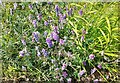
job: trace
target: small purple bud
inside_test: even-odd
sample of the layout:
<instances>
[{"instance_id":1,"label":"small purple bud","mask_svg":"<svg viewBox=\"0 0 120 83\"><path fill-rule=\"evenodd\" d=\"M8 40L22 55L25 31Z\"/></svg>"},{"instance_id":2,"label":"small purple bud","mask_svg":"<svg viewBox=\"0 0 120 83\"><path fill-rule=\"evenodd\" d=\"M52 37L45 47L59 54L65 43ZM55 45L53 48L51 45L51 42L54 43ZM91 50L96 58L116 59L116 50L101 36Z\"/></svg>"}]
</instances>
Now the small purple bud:
<instances>
[{"instance_id":1,"label":"small purple bud","mask_svg":"<svg viewBox=\"0 0 120 83\"><path fill-rule=\"evenodd\" d=\"M92 68L94 69L91 69L91 74L95 73L96 72L96 68Z\"/></svg>"},{"instance_id":2,"label":"small purple bud","mask_svg":"<svg viewBox=\"0 0 120 83\"><path fill-rule=\"evenodd\" d=\"M59 37L57 33L53 32L52 35L53 33L53 39L57 41L59 41Z\"/></svg>"},{"instance_id":3,"label":"small purple bud","mask_svg":"<svg viewBox=\"0 0 120 83\"><path fill-rule=\"evenodd\" d=\"M65 79L68 75L66 71L62 72L62 74Z\"/></svg>"},{"instance_id":4,"label":"small purple bud","mask_svg":"<svg viewBox=\"0 0 120 83\"><path fill-rule=\"evenodd\" d=\"M44 56L44 57L48 56L48 53L43 47L42 52Z\"/></svg>"},{"instance_id":5,"label":"small purple bud","mask_svg":"<svg viewBox=\"0 0 120 83\"><path fill-rule=\"evenodd\" d=\"M70 10L69 9L68 14L69 16L72 15L72 11L73 11L71 7Z\"/></svg>"},{"instance_id":6,"label":"small purple bud","mask_svg":"<svg viewBox=\"0 0 120 83\"><path fill-rule=\"evenodd\" d=\"M67 17L66 13L65 15L64 13L63 19L66 19Z\"/></svg>"},{"instance_id":7,"label":"small purple bud","mask_svg":"<svg viewBox=\"0 0 120 83\"><path fill-rule=\"evenodd\" d=\"M102 69L102 65L100 64L99 63L97 67L100 69Z\"/></svg>"},{"instance_id":8,"label":"small purple bud","mask_svg":"<svg viewBox=\"0 0 120 83\"><path fill-rule=\"evenodd\" d=\"M55 5L55 11L58 12L59 10L59 6L57 5Z\"/></svg>"},{"instance_id":9,"label":"small purple bud","mask_svg":"<svg viewBox=\"0 0 120 83\"><path fill-rule=\"evenodd\" d=\"M68 65L63 63L62 68L62 70L66 70L65 69L67 66Z\"/></svg>"},{"instance_id":10,"label":"small purple bud","mask_svg":"<svg viewBox=\"0 0 120 83\"><path fill-rule=\"evenodd\" d=\"M72 83L72 78L68 78L67 81L67 83Z\"/></svg>"},{"instance_id":11,"label":"small purple bud","mask_svg":"<svg viewBox=\"0 0 120 83\"><path fill-rule=\"evenodd\" d=\"M48 33L46 30L44 33L44 37L45 37L49 34Z\"/></svg>"},{"instance_id":12,"label":"small purple bud","mask_svg":"<svg viewBox=\"0 0 120 83\"><path fill-rule=\"evenodd\" d=\"M60 45L63 45L64 44L64 40L62 39L60 39L59 42Z\"/></svg>"},{"instance_id":13,"label":"small purple bud","mask_svg":"<svg viewBox=\"0 0 120 83\"><path fill-rule=\"evenodd\" d=\"M19 56L22 57L26 54L25 53L23 50L19 52Z\"/></svg>"},{"instance_id":14,"label":"small purple bud","mask_svg":"<svg viewBox=\"0 0 120 83\"><path fill-rule=\"evenodd\" d=\"M37 55L37 56L41 56L41 54L38 50Z\"/></svg>"},{"instance_id":15,"label":"small purple bud","mask_svg":"<svg viewBox=\"0 0 120 83\"><path fill-rule=\"evenodd\" d=\"M82 15L83 13L82 8L79 12L79 15Z\"/></svg>"},{"instance_id":16,"label":"small purple bud","mask_svg":"<svg viewBox=\"0 0 120 83\"><path fill-rule=\"evenodd\" d=\"M96 79L92 82L97 83L98 83L98 79Z\"/></svg>"},{"instance_id":17,"label":"small purple bud","mask_svg":"<svg viewBox=\"0 0 120 83\"><path fill-rule=\"evenodd\" d=\"M40 41L39 40L39 32L37 31L38 32L33 32L33 36L36 42Z\"/></svg>"},{"instance_id":18,"label":"small purple bud","mask_svg":"<svg viewBox=\"0 0 120 83\"><path fill-rule=\"evenodd\" d=\"M49 48L51 48L53 46L52 42L50 38L46 38L46 42Z\"/></svg>"},{"instance_id":19,"label":"small purple bud","mask_svg":"<svg viewBox=\"0 0 120 83\"><path fill-rule=\"evenodd\" d=\"M86 61L83 61L83 65L86 66Z\"/></svg>"},{"instance_id":20,"label":"small purple bud","mask_svg":"<svg viewBox=\"0 0 120 83\"><path fill-rule=\"evenodd\" d=\"M44 21L44 25L47 26L48 26L48 22L46 21Z\"/></svg>"},{"instance_id":21,"label":"small purple bud","mask_svg":"<svg viewBox=\"0 0 120 83\"><path fill-rule=\"evenodd\" d=\"M14 5L14 9L18 8L17 7L17 3L16 2L12 5Z\"/></svg>"},{"instance_id":22,"label":"small purple bud","mask_svg":"<svg viewBox=\"0 0 120 83\"><path fill-rule=\"evenodd\" d=\"M86 30L84 28L82 31L82 34L87 34Z\"/></svg>"},{"instance_id":23,"label":"small purple bud","mask_svg":"<svg viewBox=\"0 0 120 83\"><path fill-rule=\"evenodd\" d=\"M32 10L33 7L32 4L29 4L29 8Z\"/></svg>"},{"instance_id":24,"label":"small purple bud","mask_svg":"<svg viewBox=\"0 0 120 83\"><path fill-rule=\"evenodd\" d=\"M84 41L84 36L81 36L81 42Z\"/></svg>"},{"instance_id":25,"label":"small purple bud","mask_svg":"<svg viewBox=\"0 0 120 83\"><path fill-rule=\"evenodd\" d=\"M59 26L53 26L54 32L58 34L59 34L58 27Z\"/></svg>"},{"instance_id":26,"label":"small purple bud","mask_svg":"<svg viewBox=\"0 0 120 83\"><path fill-rule=\"evenodd\" d=\"M22 44L25 45L26 45L26 43L25 39L21 39Z\"/></svg>"},{"instance_id":27,"label":"small purple bud","mask_svg":"<svg viewBox=\"0 0 120 83\"><path fill-rule=\"evenodd\" d=\"M35 20L33 20L32 23L34 27L37 27L37 21Z\"/></svg>"},{"instance_id":28,"label":"small purple bud","mask_svg":"<svg viewBox=\"0 0 120 83\"><path fill-rule=\"evenodd\" d=\"M89 57L89 59L93 60L95 57L95 55L94 54L90 54Z\"/></svg>"},{"instance_id":29,"label":"small purple bud","mask_svg":"<svg viewBox=\"0 0 120 83\"><path fill-rule=\"evenodd\" d=\"M78 75L81 77L85 72L85 70L83 70L79 72Z\"/></svg>"},{"instance_id":30,"label":"small purple bud","mask_svg":"<svg viewBox=\"0 0 120 83\"><path fill-rule=\"evenodd\" d=\"M55 71L59 71L59 68L56 68Z\"/></svg>"},{"instance_id":31,"label":"small purple bud","mask_svg":"<svg viewBox=\"0 0 120 83\"><path fill-rule=\"evenodd\" d=\"M42 18L42 14L38 14L37 18L39 19L37 20L41 20Z\"/></svg>"}]
</instances>

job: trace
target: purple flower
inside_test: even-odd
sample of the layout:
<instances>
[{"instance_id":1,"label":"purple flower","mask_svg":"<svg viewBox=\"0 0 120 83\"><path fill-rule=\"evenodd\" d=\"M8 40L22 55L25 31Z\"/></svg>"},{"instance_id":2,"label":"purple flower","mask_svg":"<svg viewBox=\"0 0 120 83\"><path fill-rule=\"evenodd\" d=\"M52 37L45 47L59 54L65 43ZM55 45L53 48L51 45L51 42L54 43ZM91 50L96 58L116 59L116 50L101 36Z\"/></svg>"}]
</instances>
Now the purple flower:
<instances>
[{"instance_id":1,"label":"purple flower","mask_svg":"<svg viewBox=\"0 0 120 83\"><path fill-rule=\"evenodd\" d=\"M55 5L55 11L58 12L59 10L59 6L57 5Z\"/></svg>"},{"instance_id":2,"label":"purple flower","mask_svg":"<svg viewBox=\"0 0 120 83\"><path fill-rule=\"evenodd\" d=\"M84 41L84 36L81 36L81 42Z\"/></svg>"},{"instance_id":3,"label":"purple flower","mask_svg":"<svg viewBox=\"0 0 120 83\"><path fill-rule=\"evenodd\" d=\"M41 54L38 50L37 52L37 56L41 56Z\"/></svg>"},{"instance_id":4,"label":"purple flower","mask_svg":"<svg viewBox=\"0 0 120 83\"><path fill-rule=\"evenodd\" d=\"M86 34L87 33L85 29L83 29L82 32L82 34Z\"/></svg>"},{"instance_id":5,"label":"purple flower","mask_svg":"<svg viewBox=\"0 0 120 83\"><path fill-rule=\"evenodd\" d=\"M48 26L48 22L46 21L44 21L44 25L47 26Z\"/></svg>"},{"instance_id":6,"label":"purple flower","mask_svg":"<svg viewBox=\"0 0 120 83\"><path fill-rule=\"evenodd\" d=\"M67 83L72 83L72 78L68 78L67 81Z\"/></svg>"},{"instance_id":7,"label":"purple flower","mask_svg":"<svg viewBox=\"0 0 120 83\"><path fill-rule=\"evenodd\" d=\"M83 61L83 65L86 66L86 61Z\"/></svg>"},{"instance_id":8,"label":"purple flower","mask_svg":"<svg viewBox=\"0 0 120 83\"><path fill-rule=\"evenodd\" d=\"M83 13L82 8L79 12L79 15L82 15Z\"/></svg>"},{"instance_id":9,"label":"purple flower","mask_svg":"<svg viewBox=\"0 0 120 83\"><path fill-rule=\"evenodd\" d=\"M19 56L22 57L26 54L25 53L23 50L19 52Z\"/></svg>"},{"instance_id":10,"label":"purple flower","mask_svg":"<svg viewBox=\"0 0 120 83\"><path fill-rule=\"evenodd\" d=\"M26 43L25 39L21 39L22 44L25 45L26 45Z\"/></svg>"},{"instance_id":11,"label":"purple flower","mask_svg":"<svg viewBox=\"0 0 120 83\"><path fill-rule=\"evenodd\" d=\"M46 30L44 33L44 37L46 37L48 33Z\"/></svg>"},{"instance_id":12,"label":"purple flower","mask_svg":"<svg viewBox=\"0 0 120 83\"><path fill-rule=\"evenodd\" d=\"M59 68L56 68L55 71L59 71Z\"/></svg>"},{"instance_id":13,"label":"purple flower","mask_svg":"<svg viewBox=\"0 0 120 83\"><path fill-rule=\"evenodd\" d=\"M37 27L37 21L35 20L33 20L32 23L34 27Z\"/></svg>"},{"instance_id":14,"label":"purple flower","mask_svg":"<svg viewBox=\"0 0 120 83\"><path fill-rule=\"evenodd\" d=\"M51 48L53 46L52 42L50 38L46 38L46 42L49 48Z\"/></svg>"},{"instance_id":15,"label":"purple flower","mask_svg":"<svg viewBox=\"0 0 120 83\"><path fill-rule=\"evenodd\" d=\"M54 32L58 34L59 34L58 27L59 26L53 26Z\"/></svg>"},{"instance_id":16,"label":"purple flower","mask_svg":"<svg viewBox=\"0 0 120 83\"><path fill-rule=\"evenodd\" d=\"M68 75L66 71L62 72L62 74L65 79Z\"/></svg>"},{"instance_id":17,"label":"purple flower","mask_svg":"<svg viewBox=\"0 0 120 83\"><path fill-rule=\"evenodd\" d=\"M43 47L42 52L44 56L44 57L48 56L48 53Z\"/></svg>"},{"instance_id":18,"label":"purple flower","mask_svg":"<svg viewBox=\"0 0 120 83\"><path fill-rule=\"evenodd\" d=\"M12 4L14 5L14 9L18 8L17 7L17 3Z\"/></svg>"},{"instance_id":19,"label":"purple flower","mask_svg":"<svg viewBox=\"0 0 120 83\"><path fill-rule=\"evenodd\" d=\"M83 70L79 72L78 75L81 77L85 72L85 70Z\"/></svg>"},{"instance_id":20,"label":"purple flower","mask_svg":"<svg viewBox=\"0 0 120 83\"><path fill-rule=\"evenodd\" d=\"M69 9L68 14L69 16L73 14L72 13L73 9L71 7L70 10Z\"/></svg>"},{"instance_id":21,"label":"purple flower","mask_svg":"<svg viewBox=\"0 0 120 83\"><path fill-rule=\"evenodd\" d=\"M29 8L32 10L33 7L32 4L29 4Z\"/></svg>"},{"instance_id":22,"label":"purple flower","mask_svg":"<svg viewBox=\"0 0 120 83\"><path fill-rule=\"evenodd\" d=\"M96 79L92 82L97 83L98 83L98 79Z\"/></svg>"},{"instance_id":23,"label":"purple flower","mask_svg":"<svg viewBox=\"0 0 120 83\"><path fill-rule=\"evenodd\" d=\"M72 56L71 52L68 51L67 53L68 57L72 57Z\"/></svg>"},{"instance_id":24,"label":"purple flower","mask_svg":"<svg viewBox=\"0 0 120 83\"><path fill-rule=\"evenodd\" d=\"M71 33L74 34L75 34L74 30L72 30Z\"/></svg>"},{"instance_id":25,"label":"purple flower","mask_svg":"<svg viewBox=\"0 0 120 83\"><path fill-rule=\"evenodd\" d=\"M62 39L60 39L59 42L60 45L63 45L64 44L64 40Z\"/></svg>"},{"instance_id":26,"label":"purple flower","mask_svg":"<svg viewBox=\"0 0 120 83\"><path fill-rule=\"evenodd\" d=\"M64 13L63 19L66 19L67 17L66 13L65 15Z\"/></svg>"},{"instance_id":27,"label":"purple flower","mask_svg":"<svg viewBox=\"0 0 120 83\"><path fill-rule=\"evenodd\" d=\"M67 66L68 65L63 63L62 68L62 70L66 70L65 69Z\"/></svg>"},{"instance_id":28,"label":"purple flower","mask_svg":"<svg viewBox=\"0 0 120 83\"><path fill-rule=\"evenodd\" d=\"M100 69L102 69L102 65L100 64L99 63L97 67Z\"/></svg>"},{"instance_id":29,"label":"purple flower","mask_svg":"<svg viewBox=\"0 0 120 83\"><path fill-rule=\"evenodd\" d=\"M42 18L42 14L38 14L37 18L39 19L37 20L41 20Z\"/></svg>"},{"instance_id":30,"label":"purple flower","mask_svg":"<svg viewBox=\"0 0 120 83\"><path fill-rule=\"evenodd\" d=\"M40 41L39 40L39 32L37 31L38 32L33 32L33 36L36 42Z\"/></svg>"},{"instance_id":31,"label":"purple flower","mask_svg":"<svg viewBox=\"0 0 120 83\"><path fill-rule=\"evenodd\" d=\"M94 69L91 69L91 74L95 73L96 72L96 68L92 68Z\"/></svg>"},{"instance_id":32,"label":"purple flower","mask_svg":"<svg viewBox=\"0 0 120 83\"><path fill-rule=\"evenodd\" d=\"M59 37L57 33L53 32L52 35L54 40L59 41Z\"/></svg>"},{"instance_id":33,"label":"purple flower","mask_svg":"<svg viewBox=\"0 0 120 83\"><path fill-rule=\"evenodd\" d=\"M89 57L89 59L93 60L95 57L95 55L94 54L90 54Z\"/></svg>"}]
</instances>

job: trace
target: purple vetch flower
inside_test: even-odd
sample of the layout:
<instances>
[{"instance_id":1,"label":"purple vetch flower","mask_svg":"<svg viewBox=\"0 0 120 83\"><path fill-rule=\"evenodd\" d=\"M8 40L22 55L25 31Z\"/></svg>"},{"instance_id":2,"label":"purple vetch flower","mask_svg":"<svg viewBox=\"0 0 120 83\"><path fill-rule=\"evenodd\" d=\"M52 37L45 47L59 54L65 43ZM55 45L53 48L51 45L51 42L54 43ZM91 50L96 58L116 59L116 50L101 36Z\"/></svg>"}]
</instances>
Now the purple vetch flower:
<instances>
[{"instance_id":1,"label":"purple vetch flower","mask_svg":"<svg viewBox=\"0 0 120 83\"><path fill-rule=\"evenodd\" d=\"M66 71L62 72L62 74L65 79L68 75Z\"/></svg>"},{"instance_id":2,"label":"purple vetch flower","mask_svg":"<svg viewBox=\"0 0 120 83\"><path fill-rule=\"evenodd\" d=\"M44 25L47 26L48 26L48 22L46 21L44 21Z\"/></svg>"},{"instance_id":3,"label":"purple vetch flower","mask_svg":"<svg viewBox=\"0 0 120 83\"><path fill-rule=\"evenodd\" d=\"M48 34L48 32L46 31L44 31L44 36L45 38Z\"/></svg>"},{"instance_id":4,"label":"purple vetch flower","mask_svg":"<svg viewBox=\"0 0 120 83\"><path fill-rule=\"evenodd\" d=\"M96 66L100 69L102 69L102 65L100 64L99 64Z\"/></svg>"},{"instance_id":5,"label":"purple vetch flower","mask_svg":"<svg viewBox=\"0 0 120 83\"><path fill-rule=\"evenodd\" d=\"M44 56L44 57L48 56L48 53L43 47L42 52Z\"/></svg>"},{"instance_id":6,"label":"purple vetch flower","mask_svg":"<svg viewBox=\"0 0 120 83\"><path fill-rule=\"evenodd\" d=\"M37 52L37 56L41 56L41 54L38 50Z\"/></svg>"},{"instance_id":7,"label":"purple vetch flower","mask_svg":"<svg viewBox=\"0 0 120 83\"><path fill-rule=\"evenodd\" d=\"M19 56L22 57L26 54L25 53L23 49L22 51L19 52Z\"/></svg>"},{"instance_id":8,"label":"purple vetch flower","mask_svg":"<svg viewBox=\"0 0 120 83\"><path fill-rule=\"evenodd\" d=\"M98 83L98 79L96 79L92 82L97 83Z\"/></svg>"},{"instance_id":9,"label":"purple vetch flower","mask_svg":"<svg viewBox=\"0 0 120 83\"><path fill-rule=\"evenodd\" d=\"M51 48L53 46L52 42L50 38L46 38L46 42L49 48Z\"/></svg>"},{"instance_id":10,"label":"purple vetch flower","mask_svg":"<svg viewBox=\"0 0 120 83\"><path fill-rule=\"evenodd\" d=\"M62 68L62 70L66 70L65 69L67 66L68 65L63 63Z\"/></svg>"},{"instance_id":11,"label":"purple vetch flower","mask_svg":"<svg viewBox=\"0 0 120 83\"><path fill-rule=\"evenodd\" d=\"M59 68L56 68L55 71L59 71Z\"/></svg>"},{"instance_id":12,"label":"purple vetch flower","mask_svg":"<svg viewBox=\"0 0 120 83\"><path fill-rule=\"evenodd\" d=\"M82 15L83 13L82 8L79 12L79 15Z\"/></svg>"},{"instance_id":13,"label":"purple vetch flower","mask_svg":"<svg viewBox=\"0 0 120 83\"><path fill-rule=\"evenodd\" d=\"M96 72L96 68L92 68L94 69L91 69L91 74L95 73Z\"/></svg>"},{"instance_id":14,"label":"purple vetch flower","mask_svg":"<svg viewBox=\"0 0 120 83\"><path fill-rule=\"evenodd\" d=\"M67 15L65 13L63 16L63 19L66 19L67 17Z\"/></svg>"},{"instance_id":15,"label":"purple vetch flower","mask_svg":"<svg viewBox=\"0 0 120 83\"><path fill-rule=\"evenodd\" d=\"M81 38L81 42L84 41L84 36L82 34Z\"/></svg>"},{"instance_id":16,"label":"purple vetch flower","mask_svg":"<svg viewBox=\"0 0 120 83\"><path fill-rule=\"evenodd\" d=\"M72 83L72 78L68 78L67 81L67 83Z\"/></svg>"},{"instance_id":17,"label":"purple vetch flower","mask_svg":"<svg viewBox=\"0 0 120 83\"><path fill-rule=\"evenodd\" d=\"M29 4L29 8L32 10L33 7L32 4Z\"/></svg>"},{"instance_id":18,"label":"purple vetch flower","mask_svg":"<svg viewBox=\"0 0 120 83\"><path fill-rule=\"evenodd\" d=\"M53 29L55 33L59 34L58 27L59 26L53 26Z\"/></svg>"},{"instance_id":19,"label":"purple vetch flower","mask_svg":"<svg viewBox=\"0 0 120 83\"><path fill-rule=\"evenodd\" d=\"M59 6L57 5L55 5L55 10L58 14L59 10Z\"/></svg>"},{"instance_id":20,"label":"purple vetch flower","mask_svg":"<svg viewBox=\"0 0 120 83\"><path fill-rule=\"evenodd\" d=\"M33 20L32 23L34 27L37 27L37 21L35 20Z\"/></svg>"},{"instance_id":21,"label":"purple vetch flower","mask_svg":"<svg viewBox=\"0 0 120 83\"><path fill-rule=\"evenodd\" d=\"M59 41L59 37L57 33L53 32L52 35L53 35L53 39L57 41Z\"/></svg>"},{"instance_id":22,"label":"purple vetch flower","mask_svg":"<svg viewBox=\"0 0 120 83\"><path fill-rule=\"evenodd\" d=\"M63 45L64 44L64 40L62 39L60 39L59 42L60 45Z\"/></svg>"},{"instance_id":23,"label":"purple vetch flower","mask_svg":"<svg viewBox=\"0 0 120 83\"><path fill-rule=\"evenodd\" d=\"M18 8L17 7L17 3L16 2L12 5L14 5L14 9Z\"/></svg>"},{"instance_id":24,"label":"purple vetch flower","mask_svg":"<svg viewBox=\"0 0 120 83\"><path fill-rule=\"evenodd\" d=\"M69 9L68 14L69 16L73 14L72 13L73 9L71 7L70 10Z\"/></svg>"},{"instance_id":25,"label":"purple vetch flower","mask_svg":"<svg viewBox=\"0 0 120 83\"><path fill-rule=\"evenodd\" d=\"M39 40L39 32L37 31L38 32L33 32L33 36L36 42L40 41Z\"/></svg>"},{"instance_id":26,"label":"purple vetch flower","mask_svg":"<svg viewBox=\"0 0 120 83\"><path fill-rule=\"evenodd\" d=\"M95 55L94 54L90 54L89 57L89 59L93 60L95 57Z\"/></svg>"},{"instance_id":27,"label":"purple vetch flower","mask_svg":"<svg viewBox=\"0 0 120 83\"><path fill-rule=\"evenodd\" d=\"M83 65L86 66L86 61L83 61Z\"/></svg>"},{"instance_id":28,"label":"purple vetch flower","mask_svg":"<svg viewBox=\"0 0 120 83\"><path fill-rule=\"evenodd\" d=\"M37 16L38 20L41 20L42 18L42 14L38 14Z\"/></svg>"},{"instance_id":29,"label":"purple vetch flower","mask_svg":"<svg viewBox=\"0 0 120 83\"><path fill-rule=\"evenodd\" d=\"M83 70L78 73L78 75L81 77L84 73L85 75L85 70Z\"/></svg>"},{"instance_id":30,"label":"purple vetch flower","mask_svg":"<svg viewBox=\"0 0 120 83\"><path fill-rule=\"evenodd\" d=\"M23 45L26 45L26 42L24 38L22 38L21 41Z\"/></svg>"}]
</instances>

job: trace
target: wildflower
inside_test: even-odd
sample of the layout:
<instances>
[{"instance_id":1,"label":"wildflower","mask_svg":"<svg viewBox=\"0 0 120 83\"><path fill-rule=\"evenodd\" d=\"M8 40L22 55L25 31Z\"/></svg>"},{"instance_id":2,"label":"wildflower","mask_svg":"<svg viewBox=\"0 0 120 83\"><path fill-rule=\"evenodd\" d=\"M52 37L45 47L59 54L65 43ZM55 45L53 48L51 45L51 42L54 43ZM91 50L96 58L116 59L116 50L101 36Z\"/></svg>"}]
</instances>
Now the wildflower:
<instances>
[{"instance_id":1,"label":"wildflower","mask_svg":"<svg viewBox=\"0 0 120 83\"><path fill-rule=\"evenodd\" d=\"M58 34L59 33L58 30L58 26L53 26L54 32Z\"/></svg>"},{"instance_id":2,"label":"wildflower","mask_svg":"<svg viewBox=\"0 0 120 83\"><path fill-rule=\"evenodd\" d=\"M73 9L71 7L70 10L69 9L68 14L69 16L73 14L72 13Z\"/></svg>"},{"instance_id":3,"label":"wildflower","mask_svg":"<svg viewBox=\"0 0 120 83\"><path fill-rule=\"evenodd\" d=\"M54 40L59 41L59 37L57 33L53 32L52 33L51 35Z\"/></svg>"},{"instance_id":4,"label":"wildflower","mask_svg":"<svg viewBox=\"0 0 120 83\"><path fill-rule=\"evenodd\" d=\"M87 33L85 29L82 29L82 34L87 34Z\"/></svg>"},{"instance_id":5,"label":"wildflower","mask_svg":"<svg viewBox=\"0 0 120 83\"><path fill-rule=\"evenodd\" d=\"M66 71L62 72L62 74L65 79L68 75Z\"/></svg>"},{"instance_id":6,"label":"wildflower","mask_svg":"<svg viewBox=\"0 0 120 83\"><path fill-rule=\"evenodd\" d=\"M93 60L95 57L95 55L94 54L90 54L89 57L89 59Z\"/></svg>"},{"instance_id":7,"label":"wildflower","mask_svg":"<svg viewBox=\"0 0 120 83\"><path fill-rule=\"evenodd\" d=\"M64 40L62 39L60 39L59 42L60 45L63 45L64 44Z\"/></svg>"},{"instance_id":8,"label":"wildflower","mask_svg":"<svg viewBox=\"0 0 120 83\"><path fill-rule=\"evenodd\" d=\"M38 14L37 18L39 19L37 20L41 20L42 18L42 14Z\"/></svg>"},{"instance_id":9,"label":"wildflower","mask_svg":"<svg viewBox=\"0 0 120 83\"><path fill-rule=\"evenodd\" d=\"M63 19L66 19L67 17L66 13L65 15L64 13Z\"/></svg>"},{"instance_id":10,"label":"wildflower","mask_svg":"<svg viewBox=\"0 0 120 83\"><path fill-rule=\"evenodd\" d=\"M94 69L91 69L91 74L95 73L96 72L96 68L92 68Z\"/></svg>"},{"instance_id":11,"label":"wildflower","mask_svg":"<svg viewBox=\"0 0 120 83\"><path fill-rule=\"evenodd\" d=\"M59 71L59 68L56 68L55 71Z\"/></svg>"},{"instance_id":12,"label":"wildflower","mask_svg":"<svg viewBox=\"0 0 120 83\"><path fill-rule=\"evenodd\" d=\"M33 7L32 4L29 4L29 8L32 10Z\"/></svg>"},{"instance_id":13,"label":"wildflower","mask_svg":"<svg viewBox=\"0 0 120 83\"><path fill-rule=\"evenodd\" d=\"M83 70L79 72L78 75L81 77L85 72L85 70Z\"/></svg>"},{"instance_id":14,"label":"wildflower","mask_svg":"<svg viewBox=\"0 0 120 83\"><path fill-rule=\"evenodd\" d=\"M46 42L49 48L51 48L53 45L51 40L49 39L51 38L46 38Z\"/></svg>"},{"instance_id":15,"label":"wildflower","mask_svg":"<svg viewBox=\"0 0 120 83\"><path fill-rule=\"evenodd\" d=\"M72 78L68 78L67 81L67 83L72 83Z\"/></svg>"},{"instance_id":16,"label":"wildflower","mask_svg":"<svg viewBox=\"0 0 120 83\"><path fill-rule=\"evenodd\" d=\"M92 82L97 83L98 83L98 79L96 79Z\"/></svg>"},{"instance_id":17,"label":"wildflower","mask_svg":"<svg viewBox=\"0 0 120 83\"><path fill-rule=\"evenodd\" d=\"M46 37L48 33L46 30L44 33L44 37Z\"/></svg>"},{"instance_id":18,"label":"wildflower","mask_svg":"<svg viewBox=\"0 0 120 83\"><path fill-rule=\"evenodd\" d=\"M83 13L82 8L79 12L79 15L82 15Z\"/></svg>"},{"instance_id":19,"label":"wildflower","mask_svg":"<svg viewBox=\"0 0 120 83\"><path fill-rule=\"evenodd\" d=\"M41 56L41 54L38 50L37 52L37 56Z\"/></svg>"},{"instance_id":20,"label":"wildflower","mask_svg":"<svg viewBox=\"0 0 120 83\"><path fill-rule=\"evenodd\" d=\"M81 42L84 41L84 36L81 36Z\"/></svg>"},{"instance_id":21,"label":"wildflower","mask_svg":"<svg viewBox=\"0 0 120 83\"><path fill-rule=\"evenodd\" d=\"M72 30L71 33L74 34L75 34L74 30Z\"/></svg>"},{"instance_id":22,"label":"wildflower","mask_svg":"<svg viewBox=\"0 0 120 83\"><path fill-rule=\"evenodd\" d=\"M19 56L22 57L26 54L25 53L23 50L19 52Z\"/></svg>"},{"instance_id":23,"label":"wildflower","mask_svg":"<svg viewBox=\"0 0 120 83\"><path fill-rule=\"evenodd\" d=\"M33 32L33 36L36 42L40 41L39 40L39 32L37 31L38 32Z\"/></svg>"},{"instance_id":24,"label":"wildflower","mask_svg":"<svg viewBox=\"0 0 120 83\"><path fill-rule=\"evenodd\" d=\"M47 26L48 24L48 22L46 21L44 21L44 25Z\"/></svg>"},{"instance_id":25,"label":"wildflower","mask_svg":"<svg viewBox=\"0 0 120 83\"><path fill-rule=\"evenodd\" d=\"M83 65L86 66L86 61L83 61Z\"/></svg>"},{"instance_id":26,"label":"wildflower","mask_svg":"<svg viewBox=\"0 0 120 83\"><path fill-rule=\"evenodd\" d=\"M26 45L26 43L25 39L21 39L22 44L25 45Z\"/></svg>"},{"instance_id":27,"label":"wildflower","mask_svg":"<svg viewBox=\"0 0 120 83\"><path fill-rule=\"evenodd\" d=\"M16 2L12 5L14 5L14 9L18 8L17 7L17 3Z\"/></svg>"},{"instance_id":28,"label":"wildflower","mask_svg":"<svg viewBox=\"0 0 120 83\"><path fill-rule=\"evenodd\" d=\"M100 64L99 63L97 67L100 69L102 69L102 65Z\"/></svg>"},{"instance_id":29,"label":"wildflower","mask_svg":"<svg viewBox=\"0 0 120 83\"><path fill-rule=\"evenodd\" d=\"M48 53L43 47L42 52L44 56L44 57L48 56Z\"/></svg>"},{"instance_id":30,"label":"wildflower","mask_svg":"<svg viewBox=\"0 0 120 83\"><path fill-rule=\"evenodd\" d=\"M66 70L65 69L67 66L68 65L63 63L62 68L62 70Z\"/></svg>"},{"instance_id":31,"label":"wildflower","mask_svg":"<svg viewBox=\"0 0 120 83\"><path fill-rule=\"evenodd\" d=\"M72 56L71 52L69 52L67 53L68 57L72 57Z\"/></svg>"},{"instance_id":32,"label":"wildflower","mask_svg":"<svg viewBox=\"0 0 120 83\"><path fill-rule=\"evenodd\" d=\"M37 27L37 21L35 20L33 20L32 23L34 27Z\"/></svg>"}]
</instances>

